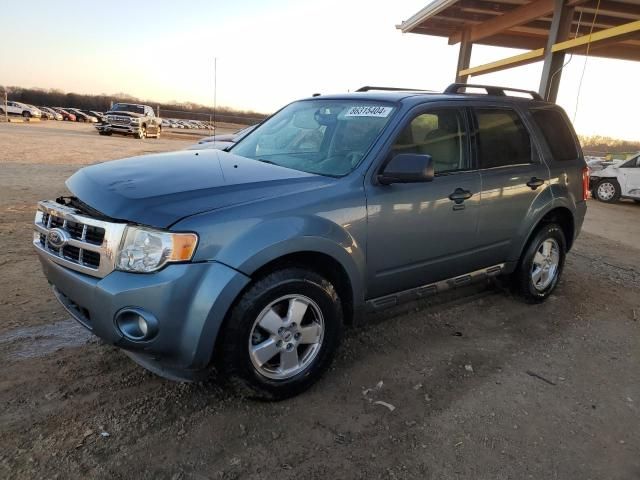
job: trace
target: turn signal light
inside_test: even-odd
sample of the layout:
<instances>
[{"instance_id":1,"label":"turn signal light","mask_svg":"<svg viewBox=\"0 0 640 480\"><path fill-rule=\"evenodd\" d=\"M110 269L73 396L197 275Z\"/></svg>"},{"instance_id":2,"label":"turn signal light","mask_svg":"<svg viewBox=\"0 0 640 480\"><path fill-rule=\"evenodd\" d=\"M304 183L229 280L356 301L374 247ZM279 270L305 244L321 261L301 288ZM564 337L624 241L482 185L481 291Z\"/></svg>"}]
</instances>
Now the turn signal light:
<instances>
[{"instance_id":1,"label":"turn signal light","mask_svg":"<svg viewBox=\"0 0 640 480\"><path fill-rule=\"evenodd\" d=\"M589 171L588 167L584 166L582 172L583 194L583 200L587 200L589 193Z\"/></svg>"}]
</instances>

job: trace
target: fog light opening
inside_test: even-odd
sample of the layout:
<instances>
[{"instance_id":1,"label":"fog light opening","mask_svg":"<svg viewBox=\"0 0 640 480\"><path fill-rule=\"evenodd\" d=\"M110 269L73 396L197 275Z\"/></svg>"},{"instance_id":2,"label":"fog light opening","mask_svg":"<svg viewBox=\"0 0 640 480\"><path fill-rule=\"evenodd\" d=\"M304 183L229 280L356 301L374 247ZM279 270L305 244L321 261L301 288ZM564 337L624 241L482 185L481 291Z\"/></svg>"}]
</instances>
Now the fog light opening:
<instances>
[{"instance_id":1,"label":"fog light opening","mask_svg":"<svg viewBox=\"0 0 640 480\"><path fill-rule=\"evenodd\" d=\"M158 326L157 319L151 314L139 308L127 308L118 312L115 318L115 322L117 327L124 337L132 341L146 341L151 339L157 334Z\"/></svg>"}]
</instances>

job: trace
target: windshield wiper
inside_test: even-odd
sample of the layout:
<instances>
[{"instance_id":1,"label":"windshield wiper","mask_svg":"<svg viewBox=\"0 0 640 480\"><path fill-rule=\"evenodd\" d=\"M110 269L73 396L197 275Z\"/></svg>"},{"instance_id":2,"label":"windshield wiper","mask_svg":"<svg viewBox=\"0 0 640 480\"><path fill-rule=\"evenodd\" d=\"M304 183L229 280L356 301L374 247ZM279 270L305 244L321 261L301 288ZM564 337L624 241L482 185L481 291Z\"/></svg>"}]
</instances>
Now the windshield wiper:
<instances>
[{"instance_id":1,"label":"windshield wiper","mask_svg":"<svg viewBox=\"0 0 640 480\"><path fill-rule=\"evenodd\" d=\"M267 163L268 164L280 166L280 165L270 160L264 159L259 159L259 158L255 160L257 160L263 163Z\"/></svg>"}]
</instances>

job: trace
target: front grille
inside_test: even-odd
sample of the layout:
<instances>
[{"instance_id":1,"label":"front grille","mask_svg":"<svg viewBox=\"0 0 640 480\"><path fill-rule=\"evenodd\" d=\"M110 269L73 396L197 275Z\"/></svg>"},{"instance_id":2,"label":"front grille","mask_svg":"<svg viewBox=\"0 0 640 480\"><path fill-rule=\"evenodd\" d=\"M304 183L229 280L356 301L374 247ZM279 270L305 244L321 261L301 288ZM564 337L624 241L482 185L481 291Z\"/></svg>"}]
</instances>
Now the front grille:
<instances>
[{"instance_id":1,"label":"front grille","mask_svg":"<svg viewBox=\"0 0 640 480\"><path fill-rule=\"evenodd\" d=\"M124 233L125 224L102 221L82 214L76 209L50 201L40 203L36 214L34 244L39 249L45 253L54 262L75 270L97 277L103 277L115 269L115 254Z\"/></svg>"},{"instance_id":2,"label":"front grille","mask_svg":"<svg viewBox=\"0 0 640 480\"><path fill-rule=\"evenodd\" d=\"M118 125L129 125L131 121L131 117L110 115L107 118L109 122L110 123Z\"/></svg>"}]
</instances>

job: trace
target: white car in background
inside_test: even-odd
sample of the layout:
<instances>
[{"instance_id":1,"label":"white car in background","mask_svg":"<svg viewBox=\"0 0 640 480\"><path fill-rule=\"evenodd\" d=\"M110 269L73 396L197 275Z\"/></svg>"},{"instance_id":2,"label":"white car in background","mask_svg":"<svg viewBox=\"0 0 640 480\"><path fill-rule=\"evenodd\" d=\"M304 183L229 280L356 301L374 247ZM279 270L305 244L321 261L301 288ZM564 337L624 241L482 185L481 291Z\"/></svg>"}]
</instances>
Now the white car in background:
<instances>
[{"instance_id":1,"label":"white car in background","mask_svg":"<svg viewBox=\"0 0 640 480\"><path fill-rule=\"evenodd\" d=\"M34 106L18 102L12 101L8 101L6 105L7 107L7 113L11 115L20 115L26 118L41 118L42 112ZM4 104L0 103L0 114L4 114Z\"/></svg>"},{"instance_id":2,"label":"white car in background","mask_svg":"<svg viewBox=\"0 0 640 480\"><path fill-rule=\"evenodd\" d=\"M592 197L607 203L612 203L616 202L621 198L633 199L640 204L640 151L631 158L625 161L615 160L609 162L605 161L595 161L589 162L590 176L590 186Z\"/></svg>"}]
</instances>

